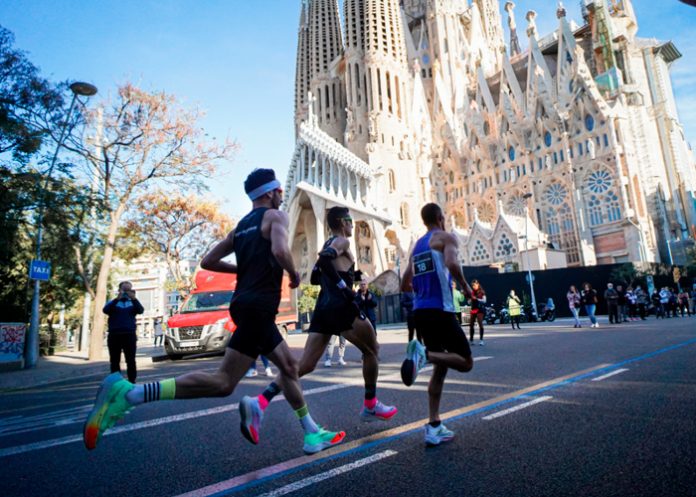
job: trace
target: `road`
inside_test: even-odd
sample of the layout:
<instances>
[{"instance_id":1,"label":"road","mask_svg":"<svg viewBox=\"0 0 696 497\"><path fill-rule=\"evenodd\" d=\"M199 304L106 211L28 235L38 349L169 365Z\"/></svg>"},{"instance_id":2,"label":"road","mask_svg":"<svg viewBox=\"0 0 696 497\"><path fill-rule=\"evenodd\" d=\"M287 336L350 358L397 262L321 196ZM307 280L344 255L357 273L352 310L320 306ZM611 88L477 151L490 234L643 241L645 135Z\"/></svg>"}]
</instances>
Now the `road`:
<instances>
[{"instance_id":1,"label":"road","mask_svg":"<svg viewBox=\"0 0 696 497\"><path fill-rule=\"evenodd\" d=\"M696 318L653 320L577 331L567 322L526 326L515 333L503 326L489 326L485 346L474 346L475 366L471 374L449 373L442 402L443 420L457 435L451 443L435 448L425 448L422 428L427 419L427 371L409 389L400 382L399 371L406 339L405 329L380 332L382 364L377 396L401 410L391 422L360 423L358 416L362 395L359 355L353 346L347 350L348 367L327 369L322 367L302 380L310 410L316 420L329 428L347 431L345 444L311 457L302 455L302 431L291 409L279 398L267 409L259 446L252 446L240 436L237 403L242 396L259 393L268 380L263 375L244 380L230 398L155 403L137 408L101 440L96 450L87 453L81 442L81 426L101 378L92 377L1 395L0 400L0 461L4 496L51 495L130 496L226 495L389 496L578 496L696 496L696 408ZM219 358L159 364L138 381L169 377L193 369L215 370ZM292 337L290 343L299 355L303 338Z\"/></svg>"}]
</instances>

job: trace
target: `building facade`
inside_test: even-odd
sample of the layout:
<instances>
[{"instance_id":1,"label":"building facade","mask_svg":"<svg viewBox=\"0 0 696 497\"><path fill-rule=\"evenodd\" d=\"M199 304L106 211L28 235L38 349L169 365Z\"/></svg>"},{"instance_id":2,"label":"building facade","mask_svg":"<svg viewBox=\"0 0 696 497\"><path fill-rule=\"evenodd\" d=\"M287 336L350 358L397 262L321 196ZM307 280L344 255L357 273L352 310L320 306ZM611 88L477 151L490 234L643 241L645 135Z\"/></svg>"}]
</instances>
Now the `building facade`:
<instances>
[{"instance_id":1,"label":"building facade","mask_svg":"<svg viewBox=\"0 0 696 497\"><path fill-rule=\"evenodd\" d=\"M522 268L529 253L561 252L569 266L635 261L672 262L672 243L692 237L696 218L696 174L694 159L679 121L668 69L681 55L672 43L637 37L638 23L630 0L584 0L582 26L567 19L562 3L547 13L558 17L558 29L542 37L536 30L536 12L527 12L525 34L518 32L514 2L506 1L507 44L498 0L344 0L342 17L337 0L303 0L299 27L295 102L296 146L287 180L285 206L291 217L291 245L305 277L326 234L325 213L333 204L351 207L355 221L354 249L360 269L373 275L398 268L422 229L419 212L422 205L433 200L445 208L449 228L461 236L463 265L517 264ZM520 37L528 38L528 50L521 51ZM561 264L558 253L546 258Z\"/></svg>"}]
</instances>

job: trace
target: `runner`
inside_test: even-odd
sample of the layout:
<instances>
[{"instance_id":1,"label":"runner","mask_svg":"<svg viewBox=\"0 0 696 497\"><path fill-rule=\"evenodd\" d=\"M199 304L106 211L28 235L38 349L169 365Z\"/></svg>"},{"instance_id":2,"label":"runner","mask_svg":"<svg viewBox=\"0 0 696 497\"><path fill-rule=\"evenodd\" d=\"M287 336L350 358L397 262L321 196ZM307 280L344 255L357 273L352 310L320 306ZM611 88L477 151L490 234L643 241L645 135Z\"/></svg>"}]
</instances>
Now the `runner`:
<instances>
[{"instance_id":1,"label":"runner","mask_svg":"<svg viewBox=\"0 0 696 497\"><path fill-rule=\"evenodd\" d=\"M110 428L132 408L143 403L161 400L186 399L229 396L259 354L266 355L280 370L277 382L298 417L304 432L304 451L310 455L341 442L345 436L344 432L330 432L318 426L311 417L304 400L297 373L297 363L275 325L275 318L280 300L283 269L290 274L292 288L299 286L299 276L295 269L288 245L288 215L278 210L282 199L282 190L273 170L257 169L250 174L244 184L246 193L253 202L253 210L243 218L232 232L203 258L201 267L208 270L237 274L237 285L230 307L230 314L237 326L217 373L193 372L176 378L135 386L116 373L105 378L97 395L96 402L85 423L83 433L85 446L90 450L95 448L103 433ZM243 434L253 443L258 443L258 434L249 428L263 413L248 410L240 403ZM222 258L236 253L237 264L222 262Z\"/></svg>"},{"instance_id":2,"label":"runner","mask_svg":"<svg viewBox=\"0 0 696 497\"><path fill-rule=\"evenodd\" d=\"M468 295L472 290L465 279L458 261L458 241L455 236L444 231L444 214L437 204L429 203L422 208L421 217L428 230L427 234L418 240L411 254L402 281L402 291L410 291L412 286L415 293L414 310L415 326L424 339L425 347L414 339L408 345L406 358L402 364L401 373L404 384L408 386L413 384L419 372L428 360L434 366L428 389L429 401L429 423L425 425L425 441L427 445L438 445L453 439L454 433L442 424L439 413L440 401L448 368L467 373L474 367L471 350L465 334L455 317L451 282L452 277Z\"/></svg>"},{"instance_id":3,"label":"runner","mask_svg":"<svg viewBox=\"0 0 696 497\"><path fill-rule=\"evenodd\" d=\"M333 207L328 211L327 220L332 235L324 245L311 276L312 283L322 285L315 308L309 330L309 334L299 366L299 376L301 377L313 371L325 350L329 341L333 335L340 335L356 346L363 354L363 374L365 385L364 403L360 415L363 421L384 420L390 419L399 411L395 407L385 405L377 399L376 388L378 373L378 345L375 332L370 323L360 312L355 302L355 295L352 289L354 278L354 259L350 250L348 238L352 235L353 225L348 209L343 207ZM244 397L243 402L248 410L263 412L279 390L276 382L272 382L257 398ZM258 417L251 429L258 431L262 418Z\"/></svg>"}]
</instances>

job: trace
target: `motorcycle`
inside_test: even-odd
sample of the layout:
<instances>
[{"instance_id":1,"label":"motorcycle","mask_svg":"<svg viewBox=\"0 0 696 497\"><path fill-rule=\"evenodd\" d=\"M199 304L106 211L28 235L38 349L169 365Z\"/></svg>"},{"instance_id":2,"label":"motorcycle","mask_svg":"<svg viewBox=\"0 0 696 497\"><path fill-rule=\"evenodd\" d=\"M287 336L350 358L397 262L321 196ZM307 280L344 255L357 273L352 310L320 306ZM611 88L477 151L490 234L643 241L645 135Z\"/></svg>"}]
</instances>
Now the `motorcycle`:
<instances>
[{"instance_id":1,"label":"motorcycle","mask_svg":"<svg viewBox=\"0 0 696 497\"><path fill-rule=\"evenodd\" d=\"M552 298L549 298L546 304L540 304L539 306L538 315L540 320L543 321L553 322L556 318L555 311L555 305Z\"/></svg>"},{"instance_id":2,"label":"motorcycle","mask_svg":"<svg viewBox=\"0 0 696 497\"><path fill-rule=\"evenodd\" d=\"M496 307L492 304L485 306L485 312L484 319L487 324L491 325L495 323L495 322L498 318L498 313L495 308Z\"/></svg>"}]
</instances>

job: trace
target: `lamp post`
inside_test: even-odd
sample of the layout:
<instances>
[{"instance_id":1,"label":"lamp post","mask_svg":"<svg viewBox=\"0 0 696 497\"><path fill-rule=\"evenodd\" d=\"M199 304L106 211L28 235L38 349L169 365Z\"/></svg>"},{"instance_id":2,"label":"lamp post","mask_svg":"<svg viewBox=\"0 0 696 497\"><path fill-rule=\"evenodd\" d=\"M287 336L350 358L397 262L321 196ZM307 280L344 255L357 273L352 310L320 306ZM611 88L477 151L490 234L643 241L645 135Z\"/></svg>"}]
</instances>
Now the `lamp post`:
<instances>
[{"instance_id":1,"label":"lamp post","mask_svg":"<svg viewBox=\"0 0 696 497\"><path fill-rule=\"evenodd\" d=\"M36 247L36 261L41 261L42 228L44 209L44 196L50 180L64 136L78 96L90 97L97 93L97 89L94 85L83 82L74 82L69 87L73 94L66 118L63 124L57 145L42 187L39 191L38 201ZM40 301L40 279L34 279L34 284L29 333L27 337L25 353L25 368L32 368L36 366L39 352Z\"/></svg>"},{"instance_id":2,"label":"lamp post","mask_svg":"<svg viewBox=\"0 0 696 497\"><path fill-rule=\"evenodd\" d=\"M533 282L533 278L530 261L528 243L528 231L529 209L528 200L532 197L532 193L527 193L522 196L525 201L526 208L525 227L525 248L527 263L529 286L530 284L530 289L532 305L532 313L536 321L537 315L537 306L534 289Z\"/></svg>"}]
</instances>

